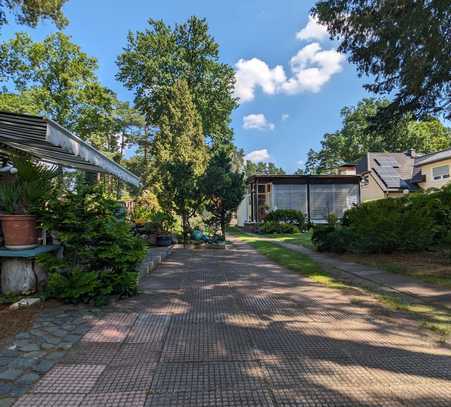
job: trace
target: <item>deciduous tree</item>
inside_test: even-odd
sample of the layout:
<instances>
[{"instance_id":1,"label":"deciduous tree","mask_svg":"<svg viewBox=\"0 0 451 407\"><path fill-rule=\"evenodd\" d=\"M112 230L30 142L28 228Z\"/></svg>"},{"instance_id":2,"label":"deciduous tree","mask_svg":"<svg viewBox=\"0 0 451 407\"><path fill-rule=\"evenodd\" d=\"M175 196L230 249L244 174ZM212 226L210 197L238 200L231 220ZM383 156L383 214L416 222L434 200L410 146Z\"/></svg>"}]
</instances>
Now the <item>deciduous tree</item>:
<instances>
[{"instance_id":1,"label":"deciduous tree","mask_svg":"<svg viewBox=\"0 0 451 407\"><path fill-rule=\"evenodd\" d=\"M63 13L62 9L67 0L0 0L0 27L8 22L7 16L10 14L14 15L18 23L34 27L36 27L40 21L48 19L53 21L57 27L61 29L66 26L68 22Z\"/></svg>"},{"instance_id":2,"label":"deciduous tree","mask_svg":"<svg viewBox=\"0 0 451 407\"><path fill-rule=\"evenodd\" d=\"M117 61L119 68L118 79L122 81L128 89L134 90L136 106L145 114L148 126L159 127L166 110L166 94L171 91L173 85L180 80L184 80L188 85L194 105L200 116L204 134L214 146L230 142L232 136L230 128L230 114L236 106L236 101L232 95L234 84L234 71L230 66L219 62L219 46L209 33L206 20L191 16L187 22L170 27L162 21L150 19L148 28L144 32L129 33L127 46Z\"/></svg>"}]
</instances>

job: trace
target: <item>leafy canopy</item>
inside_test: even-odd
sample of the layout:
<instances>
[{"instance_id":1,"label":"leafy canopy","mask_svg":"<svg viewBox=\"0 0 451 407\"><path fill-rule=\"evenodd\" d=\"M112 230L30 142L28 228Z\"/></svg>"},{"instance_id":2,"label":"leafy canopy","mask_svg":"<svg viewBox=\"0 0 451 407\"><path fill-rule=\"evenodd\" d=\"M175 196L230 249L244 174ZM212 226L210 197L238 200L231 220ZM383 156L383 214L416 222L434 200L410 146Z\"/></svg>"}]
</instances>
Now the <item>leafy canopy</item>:
<instances>
[{"instance_id":1,"label":"leafy canopy","mask_svg":"<svg viewBox=\"0 0 451 407\"><path fill-rule=\"evenodd\" d=\"M285 171L281 167L277 167L274 163L268 162L270 163L263 162L255 163L251 161L246 161L245 167L245 171L246 177L258 174L261 175L284 175Z\"/></svg>"},{"instance_id":2,"label":"leafy canopy","mask_svg":"<svg viewBox=\"0 0 451 407\"><path fill-rule=\"evenodd\" d=\"M8 23L8 14L13 14L17 22L35 28L41 20L52 20L59 29L64 28L68 23L68 22L62 11L62 9L67 0L0 0L0 27Z\"/></svg>"},{"instance_id":3,"label":"leafy canopy","mask_svg":"<svg viewBox=\"0 0 451 407\"><path fill-rule=\"evenodd\" d=\"M312 11L319 21L326 26L331 36L341 42L338 50L349 54L349 60L356 65L360 74L369 75L374 78L373 82L364 86L377 94L390 94L395 91L394 101L385 108L379 118L384 119L411 111L418 117L443 114L450 117L451 72L451 9L449 0L407 0L397 1L375 0L323 0L317 2Z\"/></svg>"},{"instance_id":4,"label":"leafy canopy","mask_svg":"<svg viewBox=\"0 0 451 407\"><path fill-rule=\"evenodd\" d=\"M127 88L135 91L135 104L145 114L148 125L159 127L166 108L166 96L174 84L181 80L186 82L192 96L193 103L200 117L204 134L215 144L231 141L230 114L237 104L232 95L234 84L234 70L229 66L219 62L219 47L208 31L208 25L205 19L192 17L182 24L177 24L172 28L160 20L148 20L149 27L144 32L129 33L127 46L117 60L119 68L118 79L124 83Z\"/></svg>"}]
</instances>

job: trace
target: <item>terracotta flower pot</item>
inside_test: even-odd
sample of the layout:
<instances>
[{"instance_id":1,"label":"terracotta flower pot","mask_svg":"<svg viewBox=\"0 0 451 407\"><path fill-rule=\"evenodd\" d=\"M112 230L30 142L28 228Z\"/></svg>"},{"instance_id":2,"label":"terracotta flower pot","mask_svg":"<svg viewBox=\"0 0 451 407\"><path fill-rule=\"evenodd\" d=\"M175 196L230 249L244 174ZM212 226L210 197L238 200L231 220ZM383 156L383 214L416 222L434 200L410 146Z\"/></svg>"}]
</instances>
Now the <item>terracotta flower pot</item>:
<instances>
[{"instance_id":1,"label":"terracotta flower pot","mask_svg":"<svg viewBox=\"0 0 451 407\"><path fill-rule=\"evenodd\" d=\"M9 249L14 249L18 250L36 247L38 244L38 234L36 226L36 218L31 215L16 215L4 214L0 216L5 244L5 247Z\"/></svg>"}]
</instances>

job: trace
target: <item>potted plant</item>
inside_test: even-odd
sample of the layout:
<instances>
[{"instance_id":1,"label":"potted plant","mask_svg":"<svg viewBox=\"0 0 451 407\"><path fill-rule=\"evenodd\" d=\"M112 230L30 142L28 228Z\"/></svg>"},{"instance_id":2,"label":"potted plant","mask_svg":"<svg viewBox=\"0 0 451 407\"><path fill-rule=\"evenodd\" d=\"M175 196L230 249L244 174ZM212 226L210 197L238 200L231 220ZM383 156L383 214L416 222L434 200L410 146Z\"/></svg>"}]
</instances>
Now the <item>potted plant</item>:
<instances>
[{"instance_id":1,"label":"potted plant","mask_svg":"<svg viewBox=\"0 0 451 407\"><path fill-rule=\"evenodd\" d=\"M160 211L153 215L152 221L156 228L156 246L170 246L173 242L173 236L171 231L174 227L175 223L173 216L164 212Z\"/></svg>"},{"instance_id":2,"label":"potted plant","mask_svg":"<svg viewBox=\"0 0 451 407\"><path fill-rule=\"evenodd\" d=\"M36 209L43 205L45 201L50 195L52 188L51 180L56 176L56 169L41 163L37 163L26 157L16 157L14 161L17 171L17 175L11 179L3 180L0 177L0 217L4 239L4 246L9 249L22 249L34 247L38 245L38 241L37 220L34 214Z\"/></svg>"}]
</instances>

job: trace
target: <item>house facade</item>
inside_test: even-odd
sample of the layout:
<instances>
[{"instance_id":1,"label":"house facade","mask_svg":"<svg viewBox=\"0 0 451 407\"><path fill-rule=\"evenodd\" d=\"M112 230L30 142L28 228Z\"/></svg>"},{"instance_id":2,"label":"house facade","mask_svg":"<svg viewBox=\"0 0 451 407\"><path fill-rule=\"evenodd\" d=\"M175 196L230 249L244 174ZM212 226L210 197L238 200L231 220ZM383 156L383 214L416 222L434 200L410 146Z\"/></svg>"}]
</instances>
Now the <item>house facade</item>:
<instances>
[{"instance_id":1,"label":"house facade","mask_svg":"<svg viewBox=\"0 0 451 407\"><path fill-rule=\"evenodd\" d=\"M425 155L417 155L414 150L402 153L368 153L355 164L354 174L362 176L361 189L361 196L362 202L392 197L399 197L411 192L433 188L441 188L451 182L451 149L445 150ZM350 165L339 168L338 173L350 173Z\"/></svg>"},{"instance_id":2,"label":"house facade","mask_svg":"<svg viewBox=\"0 0 451 407\"><path fill-rule=\"evenodd\" d=\"M268 213L277 209L293 209L302 211L312 223L322 223L326 222L330 214L335 214L339 219L347 209L360 202L360 176L354 175L322 175L318 176L304 175L254 175L247 180L247 193L237 212L237 225L242 226L246 223L259 223L263 221Z\"/></svg>"}]
</instances>

